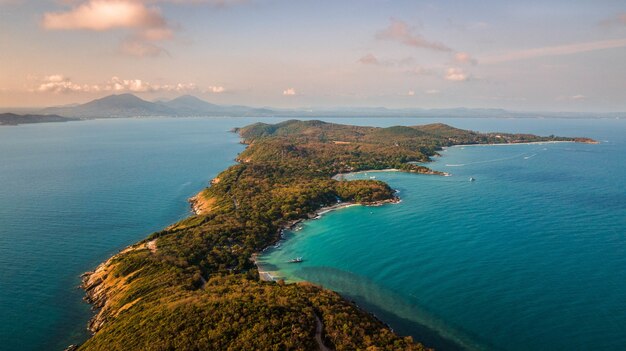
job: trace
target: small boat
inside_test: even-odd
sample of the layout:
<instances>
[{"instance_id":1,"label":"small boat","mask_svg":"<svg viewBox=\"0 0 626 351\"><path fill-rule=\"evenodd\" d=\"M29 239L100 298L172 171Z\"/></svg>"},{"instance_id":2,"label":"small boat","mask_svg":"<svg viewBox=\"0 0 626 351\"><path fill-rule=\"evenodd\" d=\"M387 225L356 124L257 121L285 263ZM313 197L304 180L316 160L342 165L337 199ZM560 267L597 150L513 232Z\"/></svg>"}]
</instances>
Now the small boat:
<instances>
[{"instance_id":1,"label":"small boat","mask_svg":"<svg viewBox=\"0 0 626 351\"><path fill-rule=\"evenodd\" d=\"M475 181L475 178L471 177L469 179L470 183L471 182Z\"/></svg>"},{"instance_id":2,"label":"small boat","mask_svg":"<svg viewBox=\"0 0 626 351\"><path fill-rule=\"evenodd\" d=\"M298 257L294 258L288 261L288 263L299 263L303 262L303 258L301 257Z\"/></svg>"},{"instance_id":3,"label":"small boat","mask_svg":"<svg viewBox=\"0 0 626 351\"><path fill-rule=\"evenodd\" d=\"M376 179L376 177L375 176L371 176L368 178L372 179Z\"/></svg>"}]
</instances>

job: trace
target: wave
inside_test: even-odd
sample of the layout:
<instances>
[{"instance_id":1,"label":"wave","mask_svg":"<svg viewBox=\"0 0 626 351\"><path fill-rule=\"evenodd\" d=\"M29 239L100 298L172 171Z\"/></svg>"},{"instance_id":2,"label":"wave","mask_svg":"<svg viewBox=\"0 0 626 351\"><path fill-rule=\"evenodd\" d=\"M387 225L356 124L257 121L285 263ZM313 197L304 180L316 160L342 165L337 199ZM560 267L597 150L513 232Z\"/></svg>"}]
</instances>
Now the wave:
<instances>
[{"instance_id":1,"label":"wave","mask_svg":"<svg viewBox=\"0 0 626 351\"><path fill-rule=\"evenodd\" d=\"M533 154L529 156L525 156L524 159L526 159L526 160L536 156L538 154Z\"/></svg>"}]
</instances>

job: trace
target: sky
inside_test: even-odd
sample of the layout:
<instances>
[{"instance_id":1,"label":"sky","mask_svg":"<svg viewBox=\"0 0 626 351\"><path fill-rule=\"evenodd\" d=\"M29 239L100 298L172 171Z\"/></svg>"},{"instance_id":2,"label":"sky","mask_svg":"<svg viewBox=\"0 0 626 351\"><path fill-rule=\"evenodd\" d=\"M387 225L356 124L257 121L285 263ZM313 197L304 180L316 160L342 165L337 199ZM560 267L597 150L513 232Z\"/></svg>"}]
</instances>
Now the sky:
<instances>
[{"instance_id":1,"label":"sky","mask_svg":"<svg viewBox=\"0 0 626 351\"><path fill-rule=\"evenodd\" d=\"M150 101L190 94L214 103L259 106L313 108L380 106L392 108L501 108L520 111L562 111L605 112L626 111L626 2L622 0L515 0L451 1L331 0L0 0L0 107L40 107L84 102L111 94L133 93Z\"/></svg>"}]
</instances>

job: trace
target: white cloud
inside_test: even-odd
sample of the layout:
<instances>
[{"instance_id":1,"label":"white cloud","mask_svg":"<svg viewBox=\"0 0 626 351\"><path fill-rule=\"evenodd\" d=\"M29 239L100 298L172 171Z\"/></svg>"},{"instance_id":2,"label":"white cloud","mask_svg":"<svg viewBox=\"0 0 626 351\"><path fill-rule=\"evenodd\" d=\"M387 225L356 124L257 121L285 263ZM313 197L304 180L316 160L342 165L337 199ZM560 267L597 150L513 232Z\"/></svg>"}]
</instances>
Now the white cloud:
<instances>
[{"instance_id":1,"label":"white cloud","mask_svg":"<svg viewBox=\"0 0 626 351\"><path fill-rule=\"evenodd\" d=\"M73 82L70 78L58 74L42 77L35 87L28 90L32 92L53 93L74 93L97 92L113 92L117 93L122 92L145 93L154 92L177 92L181 93L199 91L198 87L192 83L158 84L154 84L138 79L124 79L117 77L112 77L108 82L97 84L81 84ZM204 92L220 93L226 91L222 86L211 86Z\"/></svg>"},{"instance_id":2,"label":"white cloud","mask_svg":"<svg viewBox=\"0 0 626 351\"><path fill-rule=\"evenodd\" d=\"M284 90L282 94L285 96L293 96L297 94L295 89L293 88L288 88Z\"/></svg>"},{"instance_id":3,"label":"white cloud","mask_svg":"<svg viewBox=\"0 0 626 351\"><path fill-rule=\"evenodd\" d=\"M46 92L63 94L64 93L68 93L90 91L94 90L96 88L88 85L83 85L77 84L73 82L68 78L62 75L57 74L44 77L37 87L30 91L37 92Z\"/></svg>"},{"instance_id":4,"label":"white cloud","mask_svg":"<svg viewBox=\"0 0 626 351\"><path fill-rule=\"evenodd\" d=\"M225 88L222 86L211 86L209 87L202 92L206 92L210 93L219 94L225 92Z\"/></svg>"},{"instance_id":5,"label":"white cloud","mask_svg":"<svg viewBox=\"0 0 626 351\"><path fill-rule=\"evenodd\" d=\"M455 67L451 68L448 68L445 75L445 79L451 81L458 81L456 82L464 81L468 80L469 76L463 69L459 68L453 68Z\"/></svg>"},{"instance_id":6,"label":"white cloud","mask_svg":"<svg viewBox=\"0 0 626 351\"><path fill-rule=\"evenodd\" d=\"M419 34L414 32L414 28L411 28L406 22L392 18L390 25L385 29L377 33L376 38L381 39L395 41L411 47L429 49L437 51L449 52L453 50L442 43L427 40Z\"/></svg>"}]
</instances>

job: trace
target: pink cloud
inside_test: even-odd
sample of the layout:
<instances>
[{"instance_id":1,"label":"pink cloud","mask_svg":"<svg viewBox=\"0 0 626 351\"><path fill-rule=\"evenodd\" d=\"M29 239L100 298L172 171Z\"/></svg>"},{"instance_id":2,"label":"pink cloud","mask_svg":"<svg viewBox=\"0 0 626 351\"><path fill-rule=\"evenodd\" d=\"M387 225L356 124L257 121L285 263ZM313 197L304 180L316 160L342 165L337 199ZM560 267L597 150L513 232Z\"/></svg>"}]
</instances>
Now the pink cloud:
<instances>
[{"instance_id":1,"label":"pink cloud","mask_svg":"<svg viewBox=\"0 0 626 351\"><path fill-rule=\"evenodd\" d=\"M154 7L147 7L141 0L89 0L73 7L67 11L45 13L42 20L42 26L49 30L82 30L105 31L120 28L132 29L132 34L120 44L120 52L133 56L158 56L166 51L154 42L172 39L174 35L172 30L158 8Z\"/></svg>"},{"instance_id":2,"label":"pink cloud","mask_svg":"<svg viewBox=\"0 0 626 351\"><path fill-rule=\"evenodd\" d=\"M359 59L358 62L364 64L375 65L379 65L380 63L380 62L374 55L370 53L371 54L367 54Z\"/></svg>"},{"instance_id":3,"label":"pink cloud","mask_svg":"<svg viewBox=\"0 0 626 351\"><path fill-rule=\"evenodd\" d=\"M142 2L123 0L92 0L75 7L68 11L60 12L53 12L44 14L42 24L44 28L54 30L62 30L81 29L101 31L117 28L165 28L167 25L159 10L155 8L148 8Z\"/></svg>"},{"instance_id":4,"label":"pink cloud","mask_svg":"<svg viewBox=\"0 0 626 351\"><path fill-rule=\"evenodd\" d=\"M377 38L379 39L395 41L411 47L419 48L432 49L430 50L448 52L453 50L441 43L428 40L416 33L414 33L414 29L410 27L406 22L392 18L390 25L385 29L377 33Z\"/></svg>"},{"instance_id":5,"label":"pink cloud","mask_svg":"<svg viewBox=\"0 0 626 351\"><path fill-rule=\"evenodd\" d=\"M140 38L128 38L120 43L119 52L120 52L126 55L138 57L155 57L159 56L164 53L167 54L167 51L161 47L148 41L143 40Z\"/></svg>"},{"instance_id":6,"label":"pink cloud","mask_svg":"<svg viewBox=\"0 0 626 351\"><path fill-rule=\"evenodd\" d=\"M445 79L451 81L458 81L456 82L464 81L468 80L469 76L465 71L460 68L448 68L445 75Z\"/></svg>"},{"instance_id":7,"label":"pink cloud","mask_svg":"<svg viewBox=\"0 0 626 351\"><path fill-rule=\"evenodd\" d=\"M469 53L465 52L458 52L454 54L454 59L457 63L464 64L470 64L474 65L477 64L477 60L472 57Z\"/></svg>"},{"instance_id":8,"label":"pink cloud","mask_svg":"<svg viewBox=\"0 0 626 351\"><path fill-rule=\"evenodd\" d=\"M626 38L614 39L590 42L586 42L562 45L547 47L535 48L509 52L498 55L488 56L480 60L481 63L487 64L491 64L507 62L528 59L551 56L557 56L568 55L599 50L603 50L617 48L626 47Z\"/></svg>"}]
</instances>

